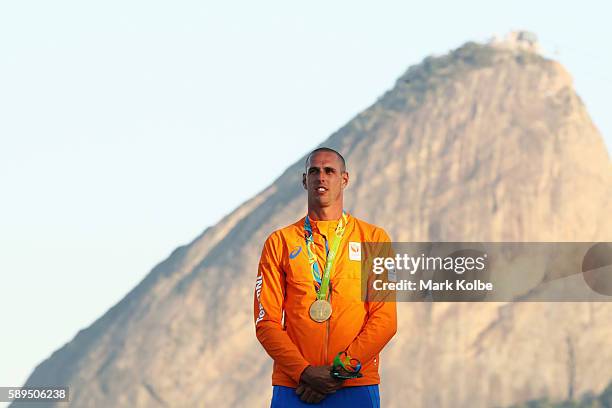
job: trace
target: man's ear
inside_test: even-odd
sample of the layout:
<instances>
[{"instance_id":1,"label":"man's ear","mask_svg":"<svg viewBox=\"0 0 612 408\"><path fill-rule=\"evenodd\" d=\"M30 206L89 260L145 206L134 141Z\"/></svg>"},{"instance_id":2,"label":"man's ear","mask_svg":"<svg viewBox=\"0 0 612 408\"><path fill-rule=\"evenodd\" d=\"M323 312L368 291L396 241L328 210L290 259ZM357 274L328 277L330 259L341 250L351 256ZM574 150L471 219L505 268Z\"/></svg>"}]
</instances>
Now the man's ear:
<instances>
[{"instance_id":1,"label":"man's ear","mask_svg":"<svg viewBox=\"0 0 612 408\"><path fill-rule=\"evenodd\" d=\"M306 182L306 175L307 174L303 173L302 182L303 188L306 189L307 189Z\"/></svg>"},{"instance_id":2,"label":"man's ear","mask_svg":"<svg viewBox=\"0 0 612 408\"><path fill-rule=\"evenodd\" d=\"M347 184L348 186L349 178L349 173L347 172L343 172L342 175L342 188L346 188Z\"/></svg>"}]
</instances>

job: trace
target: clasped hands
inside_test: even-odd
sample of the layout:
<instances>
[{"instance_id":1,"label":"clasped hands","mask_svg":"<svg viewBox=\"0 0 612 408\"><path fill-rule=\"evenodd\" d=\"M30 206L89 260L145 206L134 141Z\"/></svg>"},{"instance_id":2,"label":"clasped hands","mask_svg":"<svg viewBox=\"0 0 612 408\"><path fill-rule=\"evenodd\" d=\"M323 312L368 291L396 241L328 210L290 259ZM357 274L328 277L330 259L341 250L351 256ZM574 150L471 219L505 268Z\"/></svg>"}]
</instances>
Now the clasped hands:
<instances>
[{"instance_id":1,"label":"clasped hands","mask_svg":"<svg viewBox=\"0 0 612 408\"><path fill-rule=\"evenodd\" d=\"M302 401L313 404L317 403L324 399L327 395L335 392L342 387L344 381L339 379L333 378L331 375L332 366L309 366L301 373L300 382L296 390L296 393Z\"/></svg>"}]
</instances>

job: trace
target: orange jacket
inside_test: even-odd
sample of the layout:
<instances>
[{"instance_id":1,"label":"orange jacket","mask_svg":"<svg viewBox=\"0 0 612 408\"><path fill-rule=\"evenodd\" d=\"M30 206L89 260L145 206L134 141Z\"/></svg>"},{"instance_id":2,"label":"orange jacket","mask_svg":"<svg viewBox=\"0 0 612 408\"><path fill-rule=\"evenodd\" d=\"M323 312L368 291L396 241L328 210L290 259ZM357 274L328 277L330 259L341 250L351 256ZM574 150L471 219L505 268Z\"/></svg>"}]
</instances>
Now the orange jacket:
<instances>
[{"instance_id":1,"label":"orange jacket","mask_svg":"<svg viewBox=\"0 0 612 408\"><path fill-rule=\"evenodd\" d=\"M346 350L351 357L358 358L362 364L362 378L346 380L345 386L378 384L380 380L378 372L379 360L378 354L396 332L396 306L394 302L363 302L361 295L361 263L358 259L360 242L390 242L389 237L384 230L348 215L348 222L330 274L330 299L333 311L330 319L322 323L314 322L309 316L309 309L316 296L304 238L304 218L293 224L272 233L265 242L260 260L254 299L254 314L257 338L274 361L272 384L296 387L302 372L307 366L331 365L337 352ZM332 237L338 221L311 221L315 251L320 270L324 268L326 256L324 235ZM349 244L354 253L349 255Z\"/></svg>"}]
</instances>

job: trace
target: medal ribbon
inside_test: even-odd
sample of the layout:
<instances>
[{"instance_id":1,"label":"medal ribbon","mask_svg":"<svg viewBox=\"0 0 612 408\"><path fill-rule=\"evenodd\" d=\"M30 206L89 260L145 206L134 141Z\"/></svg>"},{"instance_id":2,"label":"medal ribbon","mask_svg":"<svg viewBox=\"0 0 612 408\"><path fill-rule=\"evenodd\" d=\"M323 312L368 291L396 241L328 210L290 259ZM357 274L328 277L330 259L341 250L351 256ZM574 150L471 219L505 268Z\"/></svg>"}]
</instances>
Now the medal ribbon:
<instances>
[{"instance_id":1,"label":"medal ribbon","mask_svg":"<svg viewBox=\"0 0 612 408\"><path fill-rule=\"evenodd\" d=\"M327 257L325 266L322 276L319 270L319 266L315 256L313 247L314 243L312 229L308 215L305 218L304 225L306 246L308 255L309 262L314 281L315 290L317 294L317 299L322 300L326 300L328 294L331 268L332 268L347 222L347 216L344 211L335 231L335 235L330 249L326 238L326 247Z\"/></svg>"}]
</instances>

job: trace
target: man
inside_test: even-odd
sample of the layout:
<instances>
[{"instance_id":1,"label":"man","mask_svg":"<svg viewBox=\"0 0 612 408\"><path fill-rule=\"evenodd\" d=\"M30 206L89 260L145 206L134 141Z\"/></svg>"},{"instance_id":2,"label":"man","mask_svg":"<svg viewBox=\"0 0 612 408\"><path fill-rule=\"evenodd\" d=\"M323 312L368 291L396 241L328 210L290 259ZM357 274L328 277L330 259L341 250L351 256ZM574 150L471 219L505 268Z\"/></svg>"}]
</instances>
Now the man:
<instances>
[{"instance_id":1,"label":"man","mask_svg":"<svg viewBox=\"0 0 612 408\"><path fill-rule=\"evenodd\" d=\"M332 148L318 148L307 157L302 183L308 194L308 215L293 224L272 233L265 242L259 264L254 303L255 326L257 338L274 361L272 377L273 390L272 407L301 406L305 403L319 403L324 406L379 407L379 353L396 332L396 303L379 301L363 301L361 291L361 242L390 242L389 237L384 230L357 219L343 210L343 193L349 180L344 158Z\"/></svg>"}]
</instances>

